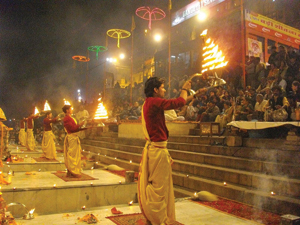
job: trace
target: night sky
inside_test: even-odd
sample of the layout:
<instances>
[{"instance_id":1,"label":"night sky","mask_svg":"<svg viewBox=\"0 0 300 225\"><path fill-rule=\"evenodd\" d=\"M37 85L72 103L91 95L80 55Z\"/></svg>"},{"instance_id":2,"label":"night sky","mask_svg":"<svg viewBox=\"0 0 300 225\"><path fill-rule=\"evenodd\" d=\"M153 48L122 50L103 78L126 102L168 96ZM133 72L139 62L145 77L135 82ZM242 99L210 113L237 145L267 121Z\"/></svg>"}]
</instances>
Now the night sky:
<instances>
[{"instance_id":1,"label":"night sky","mask_svg":"<svg viewBox=\"0 0 300 225\"><path fill-rule=\"evenodd\" d=\"M73 101L76 96L77 88L85 89L86 64L75 62L71 57L75 55L87 55L87 47L95 45L106 45L106 30L114 28L124 29L130 31L131 27L131 18L137 8L142 6L149 5L159 7L168 12L168 0L38 0L34 1L28 0L1 0L0 5L0 85L0 106L5 113L7 118L14 118L18 119L31 113L36 105L41 109L46 98L52 107L59 109L63 104L62 99L67 98ZM96 95L100 91L104 57L99 52L99 60L97 61L94 52L89 52L90 62L89 80L90 96ZM135 16L136 29L135 34L136 43L135 48L135 57L139 56L144 31L149 23ZM131 38L121 40L121 48L130 56ZM108 56L116 51L116 39L108 38ZM189 3L189 0L172 0L173 8L179 8ZM153 23L153 29L164 29L163 24L167 22L167 17L164 21Z\"/></svg>"}]
</instances>

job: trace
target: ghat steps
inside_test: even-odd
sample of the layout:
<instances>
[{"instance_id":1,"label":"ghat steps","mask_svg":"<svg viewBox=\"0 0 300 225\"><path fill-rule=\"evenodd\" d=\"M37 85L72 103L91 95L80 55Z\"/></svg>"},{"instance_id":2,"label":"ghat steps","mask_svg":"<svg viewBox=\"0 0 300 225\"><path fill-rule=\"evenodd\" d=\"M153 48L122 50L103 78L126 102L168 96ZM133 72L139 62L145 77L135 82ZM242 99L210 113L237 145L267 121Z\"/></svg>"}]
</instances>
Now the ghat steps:
<instances>
[{"instance_id":1,"label":"ghat steps","mask_svg":"<svg viewBox=\"0 0 300 225\"><path fill-rule=\"evenodd\" d=\"M295 150L295 146L287 145L284 140L252 139L243 139L243 147L229 147L225 145L226 141L225 137L174 136L170 136L168 146L170 154L174 160L173 169L173 178L175 193L176 197L183 197L188 195L192 195L195 191L200 191L205 190L223 197L256 206L261 207L266 210L282 214L288 213L300 215L300 150ZM104 164L115 164L126 169L138 171L141 155L145 141L141 139L123 138L118 138L117 133L110 132L95 136L90 136L82 142L82 148L98 161ZM271 195L271 191L276 193L276 195ZM222 183L227 182L226 186Z\"/></svg>"}]
</instances>

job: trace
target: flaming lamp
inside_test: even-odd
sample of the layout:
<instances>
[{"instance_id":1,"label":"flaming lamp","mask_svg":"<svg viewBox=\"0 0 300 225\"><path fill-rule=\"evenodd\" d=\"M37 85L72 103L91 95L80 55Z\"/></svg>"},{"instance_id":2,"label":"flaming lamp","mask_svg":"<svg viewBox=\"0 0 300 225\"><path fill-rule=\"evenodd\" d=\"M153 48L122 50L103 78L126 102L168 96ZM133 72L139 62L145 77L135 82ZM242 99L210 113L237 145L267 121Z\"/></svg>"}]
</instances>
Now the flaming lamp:
<instances>
[{"instance_id":1,"label":"flaming lamp","mask_svg":"<svg viewBox=\"0 0 300 225\"><path fill-rule=\"evenodd\" d=\"M100 120L104 120L108 118L107 112L102 102L101 103L101 98L98 100L100 101L94 117L94 120L97 121L98 125L96 126L103 127L106 125Z\"/></svg>"},{"instance_id":2,"label":"flaming lamp","mask_svg":"<svg viewBox=\"0 0 300 225\"><path fill-rule=\"evenodd\" d=\"M35 107L34 115L39 115L39 111L37 107Z\"/></svg>"},{"instance_id":3,"label":"flaming lamp","mask_svg":"<svg viewBox=\"0 0 300 225\"><path fill-rule=\"evenodd\" d=\"M52 111L51 110L49 103L48 104L47 99L44 105L44 112Z\"/></svg>"}]
</instances>

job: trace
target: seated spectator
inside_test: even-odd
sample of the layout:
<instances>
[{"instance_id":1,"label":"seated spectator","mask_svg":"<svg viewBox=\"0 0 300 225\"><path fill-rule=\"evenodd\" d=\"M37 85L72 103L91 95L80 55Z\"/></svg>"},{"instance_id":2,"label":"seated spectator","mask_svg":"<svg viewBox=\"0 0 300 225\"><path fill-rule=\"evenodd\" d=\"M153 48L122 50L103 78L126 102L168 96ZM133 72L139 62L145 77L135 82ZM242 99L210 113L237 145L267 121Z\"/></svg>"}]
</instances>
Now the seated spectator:
<instances>
[{"instance_id":1,"label":"seated spectator","mask_svg":"<svg viewBox=\"0 0 300 225\"><path fill-rule=\"evenodd\" d=\"M222 130L226 127L227 123L231 122L232 121L233 111L233 107L229 101L225 101L224 104L224 112L220 114L216 117L215 122L221 123L220 124L220 128L222 133Z\"/></svg>"},{"instance_id":2,"label":"seated spectator","mask_svg":"<svg viewBox=\"0 0 300 225\"><path fill-rule=\"evenodd\" d=\"M295 103L300 102L300 83L298 81L294 81L292 84L292 91L288 94L291 96L292 96Z\"/></svg>"},{"instance_id":3,"label":"seated spectator","mask_svg":"<svg viewBox=\"0 0 300 225\"><path fill-rule=\"evenodd\" d=\"M273 97L270 99L269 100L267 104L266 103L266 108L270 108L274 110L275 110L279 109L284 108L286 111L289 106L289 102L288 102L287 98L282 96L282 91L281 87L277 86L272 87Z\"/></svg>"},{"instance_id":4,"label":"seated spectator","mask_svg":"<svg viewBox=\"0 0 300 225\"><path fill-rule=\"evenodd\" d=\"M273 84L271 85L274 86L280 86L284 94L285 92L286 94L286 89L287 83L283 77L279 76L277 77L276 77Z\"/></svg>"},{"instance_id":5,"label":"seated spectator","mask_svg":"<svg viewBox=\"0 0 300 225\"><path fill-rule=\"evenodd\" d=\"M200 122L214 122L217 116L220 112L219 108L218 107L217 105L216 107L215 101L212 99L210 99L208 103L208 106L206 110L201 115Z\"/></svg>"},{"instance_id":6,"label":"seated spectator","mask_svg":"<svg viewBox=\"0 0 300 225\"><path fill-rule=\"evenodd\" d=\"M253 116L252 114L252 119L256 119L260 121L263 121L264 117L264 115L265 107L268 101L263 99L263 95L262 94L258 94L256 97L256 103L254 109Z\"/></svg>"},{"instance_id":7,"label":"seated spectator","mask_svg":"<svg viewBox=\"0 0 300 225\"><path fill-rule=\"evenodd\" d=\"M283 77L281 78L286 78L286 74L288 69L287 63L285 61L281 61L281 64L280 64L278 76Z\"/></svg>"},{"instance_id":8,"label":"seated spectator","mask_svg":"<svg viewBox=\"0 0 300 225\"><path fill-rule=\"evenodd\" d=\"M253 113L253 107L251 103L251 99L247 97L244 97L242 100L241 108L236 110L235 118L237 121L242 120L247 121L248 119L247 117L248 115Z\"/></svg>"},{"instance_id":9,"label":"seated spectator","mask_svg":"<svg viewBox=\"0 0 300 225\"><path fill-rule=\"evenodd\" d=\"M260 93L265 87L266 89L268 82L267 84L267 79L264 77L263 77L260 82L260 84L258 88L256 90L257 93Z\"/></svg>"},{"instance_id":10,"label":"seated spectator","mask_svg":"<svg viewBox=\"0 0 300 225\"><path fill-rule=\"evenodd\" d=\"M271 88L270 87L266 87L264 90L265 95L264 96L264 100L268 100L272 98L273 94Z\"/></svg>"},{"instance_id":11,"label":"seated spectator","mask_svg":"<svg viewBox=\"0 0 300 225\"><path fill-rule=\"evenodd\" d=\"M273 62L271 65L270 63L270 69L267 77L270 78L270 77L274 77L274 78L279 74L279 70Z\"/></svg>"},{"instance_id":12,"label":"seated spectator","mask_svg":"<svg viewBox=\"0 0 300 225\"><path fill-rule=\"evenodd\" d=\"M238 92L238 97L236 99L237 105L241 105L242 100L245 96L244 92L241 88Z\"/></svg>"},{"instance_id":13,"label":"seated spectator","mask_svg":"<svg viewBox=\"0 0 300 225\"><path fill-rule=\"evenodd\" d=\"M139 119L139 118L141 115L141 105L140 107L138 102L135 102L133 106L129 111L129 115L128 119L131 120L135 120Z\"/></svg>"},{"instance_id":14,"label":"seated spectator","mask_svg":"<svg viewBox=\"0 0 300 225\"><path fill-rule=\"evenodd\" d=\"M271 54L268 60L268 63L271 64L273 63L274 65L276 61L276 56L278 52L277 51L276 52L277 48L276 46L272 46L271 49Z\"/></svg>"}]
</instances>

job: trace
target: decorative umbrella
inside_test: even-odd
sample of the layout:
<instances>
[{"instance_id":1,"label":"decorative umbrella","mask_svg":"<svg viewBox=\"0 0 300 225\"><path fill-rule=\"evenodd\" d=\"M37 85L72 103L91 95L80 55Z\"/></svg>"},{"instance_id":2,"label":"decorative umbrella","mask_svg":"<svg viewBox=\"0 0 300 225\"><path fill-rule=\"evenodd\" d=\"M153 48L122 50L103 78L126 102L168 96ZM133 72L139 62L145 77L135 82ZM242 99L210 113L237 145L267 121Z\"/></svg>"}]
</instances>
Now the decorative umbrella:
<instances>
[{"instance_id":1,"label":"decorative umbrella","mask_svg":"<svg viewBox=\"0 0 300 225\"><path fill-rule=\"evenodd\" d=\"M92 46L88 47L89 52L90 51L92 51L96 52L96 58L98 61L98 54L99 52L103 52L108 50L108 48L104 46Z\"/></svg>"},{"instance_id":2,"label":"decorative umbrella","mask_svg":"<svg viewBox=\"0 0 300 225\"><path fill-rule=\"evenodd\" d=\"M119 49L120 47L120 39L124 39L129 37L131 34L130 32L125 30L119 29L111 29L107 31L107 35L110 37L118 39L117 46Z\"/></svg>"},{"instance_id":3,"label":"decorative umbrella","mask_svg":"<svg viewBox=\"0 0 300 225\"><path fill-rule=\"evenodd\" d=\"M144 7L139 7L136 11L136 15L141 18L149 21L148 26L151 31L151 27L152 21L161 20L165 18L166 17L166 13L161 9L156 7L152 9L148 6L142 6Z\"/></svg>"}]
</instances>

